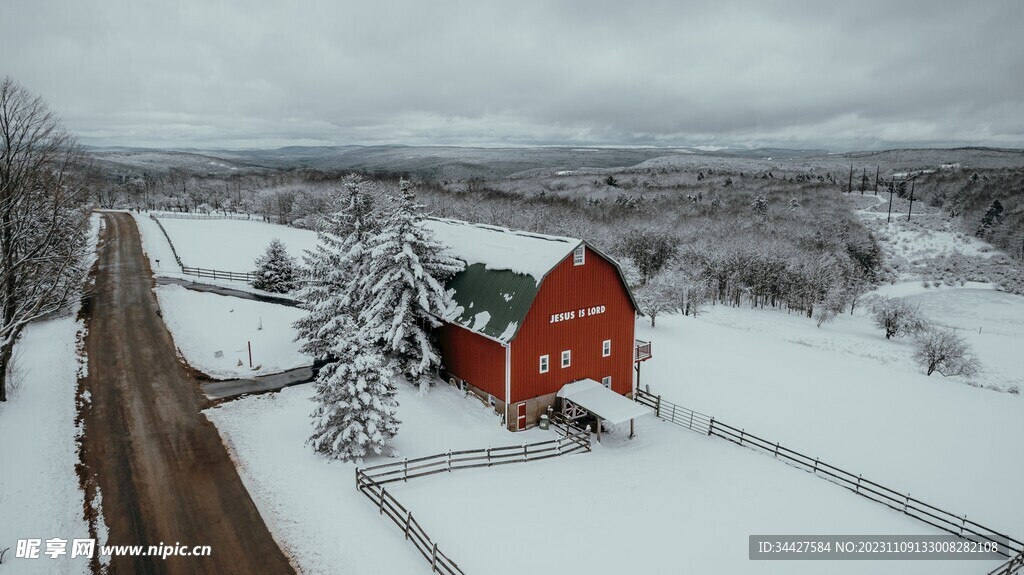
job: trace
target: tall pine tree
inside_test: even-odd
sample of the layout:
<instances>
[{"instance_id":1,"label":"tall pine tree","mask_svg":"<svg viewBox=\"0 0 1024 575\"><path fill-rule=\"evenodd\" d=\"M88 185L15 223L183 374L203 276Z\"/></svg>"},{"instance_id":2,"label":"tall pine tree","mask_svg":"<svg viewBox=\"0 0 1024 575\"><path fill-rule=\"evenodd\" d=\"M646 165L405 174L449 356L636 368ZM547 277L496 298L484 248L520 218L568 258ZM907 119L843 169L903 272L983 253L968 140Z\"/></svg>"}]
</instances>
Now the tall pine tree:
<instances>
[{"instance_id":1,"label":"tall pine tree","mask_svg":"<svg viewBox=\"0 0 1024 575\"><path fill-rule=\"evenodd\" d=\"M330 458L360 463L368 455L392 454L389 445L398 430L396 391L386 360L380 351L354 324L349 316L342 315L339 322L345 327L329 350L331 357L342 358L325 365L317 375L314 400L317 404L312 414L314 430L307 442L316 451Z\"/></svg>"},{"instance_id":2,"label":"tall pine tree","mask_svg":"<svg viewBox=\"0 0 1024 575\"><path fill-rule=\"evenodd\" d=\"M297 331L296 340L306 340L301 351L315 357L325 357L334 341L346 326L341 323L343 316L357 316L362 300L360 280L368 264L368 253L364 247L378 228L374 215L372 196L368 193L366 183L360 176L352 175L345 179L345 191L339 201L344 207L339 211L325 217L324 225L318 235L319 241L316 249L305 253L306 283L297 296L309 314L293 324Z\"/></svg>"},{"instance_id":3,"label":"tall pine tree","mask_svg":"<svg viewBox=\"0 0 1024 575\"><path fill-rule=\"evenodd\" d=\"M411 383L425 390L431 381L431 371L441 364L430 330L440 325L439 319L453 304L443 285L444 280L463 269L464 263L445 254L444 248L422 224L424 207L417 203L408 182L403 179L400 194L391 198L392 208L380 233L372 238L368 247L370 254L369 264L362 278L362 293L368 295L360 315L360 320L371 339L378 342L397 360L399 370Z\"/></svg>"}]
</instances>

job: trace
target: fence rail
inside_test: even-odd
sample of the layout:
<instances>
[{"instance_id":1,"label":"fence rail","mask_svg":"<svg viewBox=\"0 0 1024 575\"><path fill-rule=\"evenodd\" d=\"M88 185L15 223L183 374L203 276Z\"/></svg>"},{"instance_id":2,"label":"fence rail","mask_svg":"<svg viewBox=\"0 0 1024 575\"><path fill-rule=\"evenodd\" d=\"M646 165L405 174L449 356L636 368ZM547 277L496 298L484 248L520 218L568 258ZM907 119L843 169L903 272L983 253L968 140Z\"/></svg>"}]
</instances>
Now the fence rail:
<instances>
[{"instance_id":1,"label":"fence rail","mask_svg":"<svg viewBox=\"0 0 1024 575\"><path fill-rule=\"evenodd\" d=\"M178 254L170 237L166 230L158 218L151 214L149 217L156 223L161 230L167 240L169 246L176 261L178 266L184 269L181 259Z\"/></svg>"},{"instance_id":2,"label":"fence rail","mask_svg":"<svg viewBox=\"0 0 1024 575\"><path fill-rule=\"evenodd\" d=\"M242 213L223 213L219 214L211 213L179 212L160 212L154 215L159 218L178 219L203 220L257 220L262 221L262 217L255 217L250 214Z\"/></svg>"},{"instance_id":3,"label":"fence rail","mask_svg":"<svg viewBox=\"0 0 1024 575\"><path fill-rule=\"evenodd\" d=\"M711 436L715 436L737 444L772 456L792 466L805 470L845 488L856 494L886 506L943 531L972 541L999 543L1002 555L1009 557L1024 552L1024 542L982 525L963 516L956 515L912 497L907 493L902 493L829 464L764 439L700 413L672 403L646 391L638 390L636 399L639 403L655 408L657 417L675 424Z\"/></svg>"},{"instance_id":4,"label":"fence rail","mask_svg":"<svg viewBox=\"0 0 1024 575\"><path fill-rule=\"evenodd\" d=\"M1024 572L1024 552L1011 558L1006 562L992 571L987 574L989 575L1013 575L1017 573Z\"/></svg>"},{"instance_id":5,"label":"fence rail","mask_svg":"<svg viewBox=\"0 0 1024 575\"><path fill-rule=\"evenodd\" d=\"M535 461L591 450L589 431L562 424L565 435L551 440L514 446L454 451L356 469L356 486L378 509L380 514L386 517L402 530L406 538L431 565L432 572L450 575L465 575L453 560L443 553L409 511L388 491L384 485L456 470Z\"/></svg>"},{"instance_id":6,"label":"fence rail","mask_svg":"<svg viewBox=\"0 0 1024 575\"><path fill-rule=\"evenodd\" d=\"M251 282L255 277L255 273L251 272L236 272L220 270L181 266L183 274L202 278L221 279L237 281Z\"/></svg>"},{"instance_id":7,"label":"fence rail","mask_svg":"<svg viewBox=\"0 0 1024 575\"><path fill-rule=\"evenodd\" d=\"M395 499L393 495L387 492L386 488L358 468L356 474L357 489L367 497L378 508L380 515L386 517L403 530L406 540L410 541L416 549L431 565L432 573L442 573L448 575L464 575L464 573L453 560L443 553L422 527L414 518L411 512Z\"/></svg>"},{"instance_id":8,"label":"fence rail","mask_svg":"<svg viewBox=\"0 0 1024 575\"><path fill-rule=\"evenodd\" d=\"M643 390L638 390L635 399L640 404L653 408L657 417L699 433L709 435L712 417L664 400L660 397Z\"/></svg>"},{"instance_id":9,"label":"fence rail","mask_svg":"<svg viewBox=\"0 0 1024 575\"><path fill-rule=\"evenodd\" d=\"M412 479L455 470L497 466L512 463L536 461L583 451L590 451L590 435L587 430L570 431L566 436L546 441L518 445L454 451L399 461L363 468L362 473L380 485Z\"/></svg>"}]
</instances>

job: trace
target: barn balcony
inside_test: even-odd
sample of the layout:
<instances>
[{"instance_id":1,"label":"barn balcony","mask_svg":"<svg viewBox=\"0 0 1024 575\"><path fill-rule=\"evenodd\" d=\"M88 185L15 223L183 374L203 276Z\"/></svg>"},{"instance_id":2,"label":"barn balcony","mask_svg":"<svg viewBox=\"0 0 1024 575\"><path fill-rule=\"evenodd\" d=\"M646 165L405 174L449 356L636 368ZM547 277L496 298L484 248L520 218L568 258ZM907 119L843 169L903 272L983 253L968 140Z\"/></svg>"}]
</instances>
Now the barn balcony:
<instances>
[{"instance_id":1,"label":"barn balcony","mask_svg":"<svg viewBox=\"0 0 1024 575\"><path fill-rule=\"evenodd\" d=\"M636 339L634 349L634 362L637 363L644 361L652 357L651 346L651 342Z\"/></svg>"}]
</instances>

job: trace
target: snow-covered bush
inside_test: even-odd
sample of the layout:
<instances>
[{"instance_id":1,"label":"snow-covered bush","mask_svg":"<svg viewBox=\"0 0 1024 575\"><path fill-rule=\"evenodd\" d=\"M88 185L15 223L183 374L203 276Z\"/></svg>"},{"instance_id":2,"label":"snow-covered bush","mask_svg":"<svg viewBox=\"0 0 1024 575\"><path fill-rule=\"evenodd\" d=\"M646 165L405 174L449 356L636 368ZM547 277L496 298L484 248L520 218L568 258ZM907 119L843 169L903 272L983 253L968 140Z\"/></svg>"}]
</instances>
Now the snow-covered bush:
<instances>
[{"instance_id":1,"label":"snow-covered bush","mask_svg":"<svg viewBox=\"0 0 1024 575\"><path fill-rule=\"evenodd\" d=\"M386 360L377 347L350 323L344 334L330 350L332 356L340 359L326 365L318 373L313 400L317 405L312 415L314 430L307 442L316 451L330 458L360 463L363 457L373 454L389 454L389 445L398 430L396 391Z\"/></svg>"},{"instance_id":2,"label":"snow-covered bush","mask_svg":"<svg viewBox=\"0 0 1024 575\"><path fill-rule=\"evenodd\" d=\"M295 260L288 253L285 245L280 239L273 239L268 246L265 253L256 260L256 270L251 284L254 288L273 293L288 293L296 288L298 272Z\"/></svg>"},{"instance_id":3,"label":"snow-covered bush","mask_svg":"<svg viewBox=\"0 0 1024 575\"><path fill-rule=\"evenodd\" d=\"M871 314L876 326L884 330L886 339L890 339L894 336L900 336L916 333L926 328L927 323L916 307L901 298L894 298L878 296L871 300L869 307Z\"/></svg>"},{"instance_id":4,"label":"snow-covered bush","mask_svg":"<svg viewBox=\"0 0 1024 575\"><path fill-rule=\"evenodd\" d=\"M934 326L930 326L916 334L914 359L925 369L927 375L937 372L944 376L961 376L970 377L978 373L981 365L964 339L951 330Z\"/></svg>"}]
</instances>

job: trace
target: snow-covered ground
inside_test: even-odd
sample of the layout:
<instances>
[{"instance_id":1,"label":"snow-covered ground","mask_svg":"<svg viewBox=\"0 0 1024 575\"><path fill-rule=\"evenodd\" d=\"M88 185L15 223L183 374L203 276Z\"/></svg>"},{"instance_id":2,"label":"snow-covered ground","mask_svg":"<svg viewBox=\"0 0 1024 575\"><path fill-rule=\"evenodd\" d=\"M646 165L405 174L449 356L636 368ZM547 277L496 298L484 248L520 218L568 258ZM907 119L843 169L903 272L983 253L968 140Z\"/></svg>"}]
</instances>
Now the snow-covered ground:
<instances>
[{"instance_id":1,"label":"snow-covered ground","mask_svg":"<svg viewBox=\"0 0 1024 575\"><path fill-rule=\"evenodd\" d=\"M303 342L294 342L295 333L290 326L307 312L296 308L195 291L176 285L161 285L155 289L165 322L172 334L176 346L190 365L215 378L222 379L239 378L275 373L313 364L312 358L297 351ZM255 369L249 367L249 341L252 347L252 362ZM222 352L222 357L215 357L218 351Z\"/></svg>"},{"instance_id":2,"label":"snow-covered ground","mask_svg":"<svg viewBox=\"0 0 1024 575\"><path fill-rule=\"evenodd\" d=\"M9 547L0 573L89 573L88 560L70 559L68 555L54 559L43 555L36 559L14 559L17 540L33 538L45 540L56 538L70 540L90 537L88 525L84 518L84 497L75 468L78 458L76 441L79 431L75 422L77 413L75 396L77 383L76 335L83 325L71 316L28 325L16 349L17 364L22 380L8 402L0 404L0 488L0 552Z\"/></svg>"},{"instance_id":3,"label":"snow-covered ground","mask_svg":"<svg viewBox=\"0 0 1024 575\"><path fill-rule=\"evenodd\" d=\"M253 396L224 404L204 412L217 426L237 464L243 480L275 538L308 575L343 573L377 574L416 573L424 571L424 563L391 524L383 522L367 499L354 489L354 464L327 461L303 444L311 433L312 383L268 395ZM452 388L441 387L424 396L403 383L399 393L401 430L394 444L401 454L409 457L451 449L496 446L548 437L547 432L533 431L513 437L501 427L498 420L477 399L467 398ZM433 524L428 521L423 524L429 533Z\"/></svg>"},{"instance_id":4,"label":"snow-covered ground","mask_svg":"<svg viewBox=\"0 0 1024 575\"><path fill-rule=\"evenodd\" d=\"M1024 501L1019 496L1024 470L1024 396L973 387L959 380L925 375L912 361L912 342L908 339L886 340L866 317L845 315L819 329L808 318L771 311L716 307L698 318L665 317L654 330L646 324L638 329L638 337L653 340L653 358L642 366L642 383L667 399L711 415L725 422L871 479L987 525L1020 537L1024 532ZM1024 320L1024 298L990 290L953 288L926 290L906 284L895 288L909 298L922 300L922 309L931 319L954 325L970 319L971 309L977 309L988 326L1010 332ZM967 331L962 333L980 356L985 372L978 379L980 384L1010 385L1024 381L1024 363L1019 352L1021 339Z\"/></svg>"},{"instance_id":5,"label":"snow-covered ground","mask_svg":"<svg viewBox=\"0 0 1024 575\"><path fill-rule=\"evenodd\" d=\"M255 260L263 254L272 239L280 239L286 246L290 255L300 259L305 250L313 250L317 244L317 234L312 231L258 221L236 220L196 220L164 218L160 220L185 266L242 272L255 270Z\"/></svg>"},{"instance_id":6,"label":"snow-covered ground","mask_svg":"<svg viewBox=\"0 0 1024 575\"><path fill-rule=\"evenodd\" d=\"M165 218L160 221L166 226L169 221L197 224L189 233L179 233L174 236L175 247L184 264L189 267L201 267L225 271L244 272L253 271L255 258L262 255L272 238L283 238L291 255L301 259L302 251L315 245L317 234L309 231L256 221L214 220L174 220ZM256 294L276 297L281 295L255 289L246 282L185 275L177 264L169 242L158 224L145 213L132 213L140 232L144 251L149 259L150 266L155 276L171 278L211 285L216 285ZM188 258L196 255L201 266ZM229 267L239 262L245 263L240 268ZM291 243L284 237L297 238L297 242ZM187 256L179 245L179 240L188 252Z\"/></svg>"},{"instance_id":7,"label":"snow-covered ground","mask_svg":"<svg viewBox=\"0 0 1024 575\"><path fill-rule=\"evenodd\" d=\"M723 441L703 437L650 418L638 422L639 439L624 442L624 429L590 454L491 470L463 472L394 486L393 492L466 572L512 574L542 563L554 571L578 568L658 572L678 567L703 572L797 573L829 571L839 573L974 573L992 567L981 563L782 563L746 561L746 536L752 534L930 534L928 527L819 479ZM866 317L846 315L819 329L807 318L771 311L716 307L697 319L666 316L655 330L643 325L637 336L654 341L654 358L643 365L642 383L670 399L897 489L1016 536L1024 532L1024 504L1016 497L1024 471L1024 398L920 373L911 360L909 341L885 339ZM422 568L414 551L354 488L352 464L328 463L303 444L310 432L310 384L273 394L242 399L208 411L235 457L248 488L276 536L310 574L349 569L363 573L407 572ZM514 444L542 439L549 432L507 433L479 402L443 385L424 396L402 386L399 394L401 429L395 443L402 455L411 457L456 449ZM1024 307L1002 299L1017 297L976 286L936 290L905 284L889 288L894 295L924 298L926 314L954 325L961 305L973 305L994 330L1024 320ZM985 378L1022 379L1024 368L1011 349L981 346L984 337L1003 337L976 333L969 337L987 366ZM506 553L503 541L516 541L515 551Z\"/></svg>"},{"instance_id":8,"label":"snow-covered ground","mask_svg":"<svg viewBox=\"0 0 1024 575\"><path fill-rule=\"evenodd\" d=\"M548 461L442 475L391 486L390 491L411 510L425 529L467 573L520 573L540 564L552 572L820 573L823 568L835 573L971 573L992 567L985 563L748 562L747 537L752 534L919 534L931 532L914 521L817 478L721 440L700 436L649 417L637 421L638 439L628 441L625 429L609 436L589 454L573 455ZM238 463L242 478L274 535L307 573L416 573L426 566L394 525L386 521L354 487L354 465L326 461L303 444L310 432L311 384L243 399L207 411ZM424 396L404 386L399 393L401 429L395 443L402 455L411 457L454 449L505 445L551 438L554 433L537 429L514 435L504 431L479 402L443 385Z\"/></svg>"},{"instance_id":9,"label":"snow-covered ground","mask_svg":"<svg viewBox=\"0 0 1024 575\"><path fill-rule=\"evenodd\" d=\"M0 567L0 574L66 573L89 573L89 559L81 558L70 559L71 540L90 538L88 523L84 517L85 499L75 467L79 459L77 441L81 431L77 423L76 389L80 370L86 370L84 359L78 355L78 338L85 335L83 323L74 319L79 306L75 303L66 316L29 324L15 348L15 368L11 375L16 384L6 403L0 403L0 553L9 548ZM68 554L57 558L45 556L46 546L43 542L38 559L15 559L18 539L68 539ZM91 218L90 247L93 254L101 225L98 215ZM88 264L96 259L91 255Z\"/></svg>"}]
</instances>

